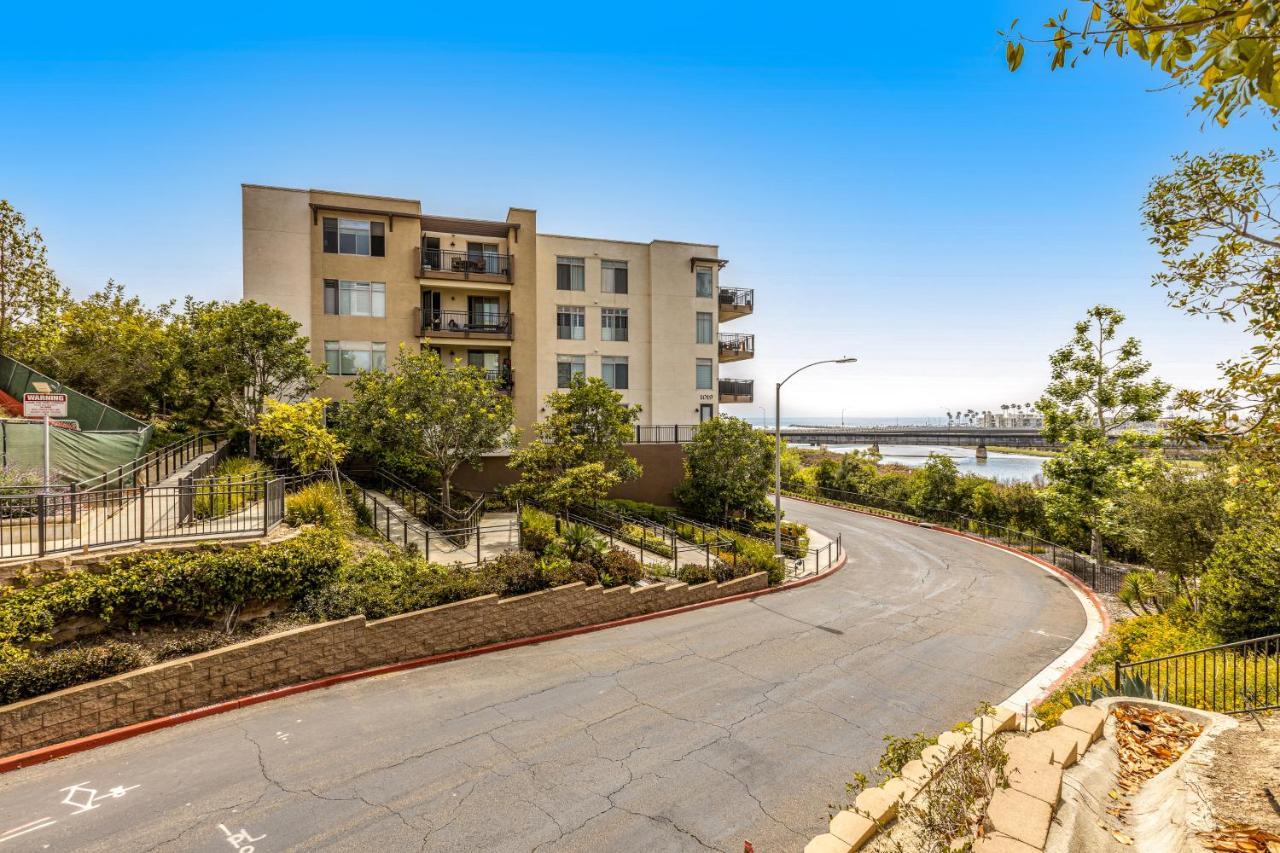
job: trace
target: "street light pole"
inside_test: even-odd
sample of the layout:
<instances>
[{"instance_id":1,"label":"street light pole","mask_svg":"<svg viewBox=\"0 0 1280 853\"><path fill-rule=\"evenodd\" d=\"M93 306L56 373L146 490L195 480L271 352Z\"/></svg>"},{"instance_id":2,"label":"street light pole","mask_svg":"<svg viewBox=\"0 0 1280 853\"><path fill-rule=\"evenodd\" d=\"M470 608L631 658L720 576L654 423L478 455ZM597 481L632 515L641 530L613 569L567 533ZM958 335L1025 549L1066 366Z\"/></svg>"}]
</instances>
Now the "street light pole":
<instances>
[{"instance_id":1,"label":"street light pole","mask_svg":"<svg viewBox=\"0 0 1280 853\"><path fill-rule=\"evenodd\" d=\"M781 534L781 435L780 430L781 390L783 385L793 377L804 370L822 364L843 364L856 362L857 358L849 357L817 361L800 367L775 384L775 529L774 533L775 549L775 557L780 560L783 556Z\"/></svg>"}]
</instances>

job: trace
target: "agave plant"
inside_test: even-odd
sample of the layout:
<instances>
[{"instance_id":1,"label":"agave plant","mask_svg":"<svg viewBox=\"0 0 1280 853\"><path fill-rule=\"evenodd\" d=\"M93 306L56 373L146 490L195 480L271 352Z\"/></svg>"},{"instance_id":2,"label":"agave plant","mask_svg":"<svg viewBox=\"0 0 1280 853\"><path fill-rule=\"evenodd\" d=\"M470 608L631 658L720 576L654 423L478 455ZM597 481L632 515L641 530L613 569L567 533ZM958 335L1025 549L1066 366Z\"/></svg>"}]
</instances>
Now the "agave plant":
<instances>
[{"instance_id":1,"label":"agave plant","mask_svg":"<svg viewBox=\"0 0 1280 853\"><path fill-rule=\"evenodd\" d=\"M1138 698L1165 701L1167 697L1167 690L1162 687L1157 688L1155 683L1137 674L1121 673L1119 684L1113 684L1101 679L1093 681L1089 686L1089 695L1074 691L1068 691L1072 706L1089 704L1101 698L1112 697Z\"/></svg>"},{"instance_id":2,"label":"agave plant","mask_svg":"<svg viewBox=\"0 0 1280 853\"><path fill-rule=\"evenodd\" d=\"M562 534L562 538L564 553L572 562L590 562L602 554L607 546L607 542L590 527L584 524L574 523L565 528Z\"/></svg>"},{"instance_id":3,"label":"agave plant","mask_svg":"<svg viewBox=\"0 0 1280 853\"><path fill-rule=\"evenodd\" d=\"M1177 595L1168 577L1160 573L1146 569L1130 571L1125 577L1116 597L1135 615L1161 613Z\"/></svg>"}]
</instances>

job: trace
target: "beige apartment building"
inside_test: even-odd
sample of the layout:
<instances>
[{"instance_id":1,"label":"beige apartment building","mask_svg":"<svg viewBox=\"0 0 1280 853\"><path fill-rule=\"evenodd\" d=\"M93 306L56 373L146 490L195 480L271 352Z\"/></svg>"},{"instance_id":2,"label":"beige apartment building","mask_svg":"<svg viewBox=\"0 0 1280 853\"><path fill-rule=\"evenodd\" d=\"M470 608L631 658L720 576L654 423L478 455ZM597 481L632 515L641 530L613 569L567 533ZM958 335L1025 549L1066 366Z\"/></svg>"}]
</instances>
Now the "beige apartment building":
<instances>
[{"instance_id":1,"label":"beige apartment building","mask_svg":"<svg viewBox=\"0 0 1280 853\"><path fill-rule=\"evenodd\" d=\"M432 346L448 363L476 364L513 396L517 424L523 431L544 413L543 399L579 374L600 377L641 410L641 426L688 425L716 416L721 405L753 402L752 380L720 378L720 365L754 356L754 335L719 332L721 324L753 313L754 291L719 286L725 264L715 245L656 240L645 243L538 233L536 211L512 207L504 220L475 220L423 213L419 200L243 184L243 297L281 307L299 322L327 376L319 393L342 400L349 380L361 369L386 369L402 345L412 350Z\"/></svg>"}]
</instances>

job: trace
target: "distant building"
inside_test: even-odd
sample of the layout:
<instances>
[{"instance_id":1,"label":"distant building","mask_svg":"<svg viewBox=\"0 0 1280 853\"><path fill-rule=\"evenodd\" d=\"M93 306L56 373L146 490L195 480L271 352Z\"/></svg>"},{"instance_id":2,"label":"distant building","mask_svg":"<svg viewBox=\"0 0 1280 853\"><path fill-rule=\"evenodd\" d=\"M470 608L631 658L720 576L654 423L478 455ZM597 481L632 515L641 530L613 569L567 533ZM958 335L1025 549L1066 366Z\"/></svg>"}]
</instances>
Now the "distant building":
<instances>
[{"instance_id":1,"label":"distant building","mask_svg":"<svg viewBox=\"0 0 1280 853\"><path fill-rule=\"evenodd\" d=\"M1012 410L997 412L987 411L982 414L979 425L985 428L1000 429L1039 429L1043 427L1043 417L1038 411L1022 411Z\"/></svg>"},{"instance_id":2,"label":"distant building","mask_svg":"<svg viewBox=\"0 0 1280 853\"><path fill-rule=\"evenodd\" d=\"M311 341L312 357L328 371L320 393L340 399L348 396L347 382L360 370L385 370L400 346L435 349L446 362L478 366L513 397L518 427L526 428L541 416L544 397L582 374L598 377L622 393L624 403L642 406L640 425L695 423L718 415L720 405L753 402L752 380L720 378L720 365L754 357L754 335L719 332L720 324L753 313L754 291L721 286L722 259L716 245L657 240L645 243L547 234L537 230L535 210L512 208L503 220L483 221L424 213L418 200L243 185L244 297L278 306L297 320Z\"/></svg>"}]
</instances>

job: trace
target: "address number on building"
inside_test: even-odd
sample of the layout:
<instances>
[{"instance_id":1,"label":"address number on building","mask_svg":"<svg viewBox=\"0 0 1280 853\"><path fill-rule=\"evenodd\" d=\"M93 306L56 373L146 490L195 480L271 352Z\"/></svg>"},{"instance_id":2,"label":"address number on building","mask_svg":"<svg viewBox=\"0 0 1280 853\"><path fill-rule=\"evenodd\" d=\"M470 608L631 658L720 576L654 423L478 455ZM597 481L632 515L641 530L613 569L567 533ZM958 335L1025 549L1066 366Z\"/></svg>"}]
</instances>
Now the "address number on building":
<instances>
[{"instance_id":1,"label":"address number on building","mask_svg":"<svg viewBox=\"0 0 1280 853\"><path fill-rule=\"evenodd\" d=\"M24 417L66 417L68 396L64 394L44 393L23 393L23 411Z\"/></svg>"}]
</instances>

